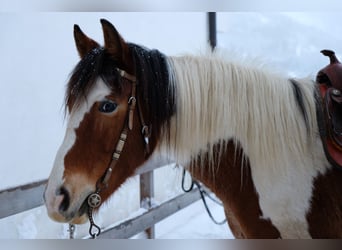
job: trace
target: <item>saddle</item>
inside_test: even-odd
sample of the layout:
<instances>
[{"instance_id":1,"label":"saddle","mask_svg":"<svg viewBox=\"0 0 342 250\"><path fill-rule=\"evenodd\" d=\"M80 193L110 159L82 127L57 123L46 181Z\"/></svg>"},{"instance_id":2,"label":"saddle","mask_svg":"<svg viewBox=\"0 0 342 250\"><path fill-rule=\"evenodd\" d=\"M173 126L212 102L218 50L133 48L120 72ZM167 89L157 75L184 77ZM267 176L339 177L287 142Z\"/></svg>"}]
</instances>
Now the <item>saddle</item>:
<instances>
[{"instance_id":1,"label":"saddle","mask_svg":"<svg viewBox=\"0 0 342 250\"><path fill-rule=\"evenodd\" d=\"M334 52L330 50L322 50L321 53L330 58L330 64L318 72L316 80L320 94L321 104L320 115L318 115L318 122L320 129L320 133L325 153L330 163L338 168L342 169L342 65L337 58Z\"/></svg>"}]
</instances>

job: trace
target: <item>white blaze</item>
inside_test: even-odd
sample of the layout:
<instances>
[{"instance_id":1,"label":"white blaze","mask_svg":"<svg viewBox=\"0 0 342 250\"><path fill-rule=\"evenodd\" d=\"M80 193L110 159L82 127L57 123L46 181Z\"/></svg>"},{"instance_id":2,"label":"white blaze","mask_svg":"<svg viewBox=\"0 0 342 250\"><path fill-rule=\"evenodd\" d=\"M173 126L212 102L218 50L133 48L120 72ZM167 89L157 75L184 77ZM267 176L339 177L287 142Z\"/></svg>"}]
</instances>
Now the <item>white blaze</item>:
<instances>
[{"instance_id":1,"label":"white blaze","mask_svg":"<svg viewBox=\"0 0 342 250\"><path fill-rule=\"evenodd\" d=\"M92 89L91 89L87 98L80 104L78 108L73 110L69 116L66 132L63 142L58 151L56 155L52 171L51 172L48 183L45 196L46 200L46 204L49 214L59 214L58 209L63 197L56 195L56 191L65 183L63 177L65 168L64 163L65 157L70 150L73 146L76 140L76 130L79 126L83 119L86 113L88 113L93 105L98 101L102 100L111 93L109 87L105 84L101 78L99 78Z\"/></svg>"}]
</instances>

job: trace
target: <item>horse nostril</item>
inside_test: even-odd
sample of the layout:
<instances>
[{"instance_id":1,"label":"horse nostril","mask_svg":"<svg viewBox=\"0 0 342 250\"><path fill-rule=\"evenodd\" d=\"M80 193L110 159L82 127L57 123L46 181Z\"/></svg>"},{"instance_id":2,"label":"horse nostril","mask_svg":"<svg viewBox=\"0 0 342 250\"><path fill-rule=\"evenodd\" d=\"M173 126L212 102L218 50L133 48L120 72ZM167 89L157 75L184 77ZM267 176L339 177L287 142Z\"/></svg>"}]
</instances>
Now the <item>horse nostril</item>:
<instances>
[{"instance_id":1,"label":"horse nostril","mask_svg":"<svg viewBox=\"0 0 342 250\"><path fill-rule=\"evenodd\" d=\"M57 191L57 195L59 195L63 196L63 199L59 207L59 211L63 212L67 211L68 208L70 204L70 196L68 190L63 187L62 187Z\"/></svg>"}]
</instances>

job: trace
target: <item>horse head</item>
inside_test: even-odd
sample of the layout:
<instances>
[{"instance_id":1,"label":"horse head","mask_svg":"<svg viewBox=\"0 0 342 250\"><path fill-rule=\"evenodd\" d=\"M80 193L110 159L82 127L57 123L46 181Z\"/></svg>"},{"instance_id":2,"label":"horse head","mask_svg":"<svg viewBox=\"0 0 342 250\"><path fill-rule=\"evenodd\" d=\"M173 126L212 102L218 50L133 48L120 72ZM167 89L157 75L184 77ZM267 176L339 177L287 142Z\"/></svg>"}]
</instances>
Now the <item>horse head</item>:
<instances>
[{"instance_id":1,"label":"horse head","mask_svg":"<svg viewBox=\"0 0 342 250\"><path fill-rule=\"evenodd\" d=\"M64 140L57 153L44 196L46 206L48 211L49 217L58 222L68 222L78 224L87 222L88 196L94 193L98 193L103 201L107 200L109 196L119 188L127 178L133 175L135 171L146 159L146 143L141 133L143 125L139 117L143 115L144 111L139 112L135 107L137 100L136 93L135 69L134 60L128 43L126 43L111 23L102 19L101 22L104 35L104 47L85 35L77 25L74 26L74 36L77 49L81 60L73 71L67 87L65 100L68 117L67 127Z\"/></svg>"}]
</instances>

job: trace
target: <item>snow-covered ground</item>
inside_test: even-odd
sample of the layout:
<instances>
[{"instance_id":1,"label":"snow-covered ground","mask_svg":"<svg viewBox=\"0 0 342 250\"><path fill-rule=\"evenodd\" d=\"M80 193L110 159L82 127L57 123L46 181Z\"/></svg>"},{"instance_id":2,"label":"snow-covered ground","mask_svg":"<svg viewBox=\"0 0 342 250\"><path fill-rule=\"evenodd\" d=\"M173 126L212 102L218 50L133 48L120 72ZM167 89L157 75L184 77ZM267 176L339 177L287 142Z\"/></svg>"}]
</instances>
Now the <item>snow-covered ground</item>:
<instances>
[{"instance_id":1,"label":"snow-covered ground","mask_svg":"<svg viewBox=\"0 0 342 250\"><path fill-rule=\"evenodd\" d=\"M208 215L205 211L203 204L201 200L200 200L189 206L172 216L171 216L156 224L156 238L161 239L233 239L234 237L231 233L227 224L221 225L217 225L212 222ZM217 220L222 221L224 218L224 213L222 207L207 199L210 207L211 211Z\"/></svg>"},{"instance_id":2,"label":"snow-covered ground","mask_svg":"<svg viewBox=\"0 0 342 250\"><path fill-rule=\"evenodd\" d=\"M70 72L78 60L72 35L73 24L77 23L90 36L102 43L102 34L99 18L105 18L112 22L128 41L139 43L151 48L156 48L168 55L176 55L186 53L196 53L206 48L206 13L143 12L113 13L93 13L0 13L1 38L0 43L0 112L1 116L0 129L0 190L10 187L47 178L51 169L55 154L63 138L65 127L62 104L64 95L64 88ZM234 13L217 13L218 31L218 45L228 50L233 50L234 54L243 57L261 59L268 65L298 77L310 76L314 79L316 72L329 62L318 52L322 49L333 49L342 60L342 27L340 23L340 13L335 12L331 13ZM226 225L216 226L209 219L201 203L198 202L155 226L157 238L232 238ZM0 220L0 238L66 238L66 225L55 223L47 218L45 208L41 207ZM138 189L138 180L133 178L112 198L112 202L102 209L96 220L104 226L129 216L139 210ZM180 192L180 172L170 167L156 171L155 176L156 201L162 202ZM223 217L222 208L212 205L217 218ZM79 236L86 235L87 226L77 228Z\"/></svg>"}]
</instances>

